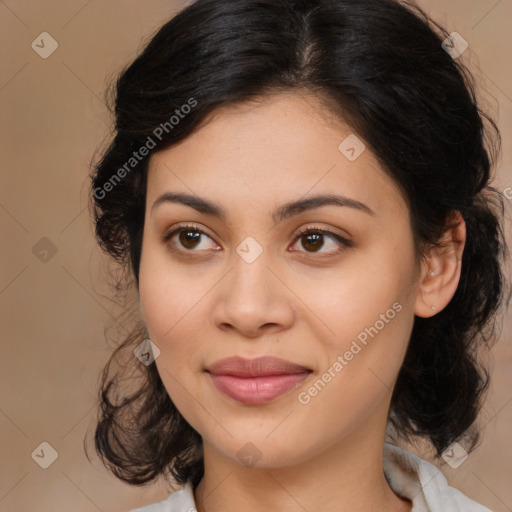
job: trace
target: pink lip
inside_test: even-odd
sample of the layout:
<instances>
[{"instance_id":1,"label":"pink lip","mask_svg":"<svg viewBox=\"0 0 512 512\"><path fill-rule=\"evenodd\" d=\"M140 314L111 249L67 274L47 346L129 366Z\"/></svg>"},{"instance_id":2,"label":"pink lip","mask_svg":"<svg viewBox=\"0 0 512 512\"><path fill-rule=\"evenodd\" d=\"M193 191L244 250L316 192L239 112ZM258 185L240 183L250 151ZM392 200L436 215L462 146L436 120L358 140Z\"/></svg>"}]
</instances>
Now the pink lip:
<instances>
[{"instance_id":1,"label":"pink lip","mask_svg":"<svg viewBox=\"0 0 512 512\"><path fill-rule=\"evenodd\" d=\"M233 399L246 404L259 404L268 402L296 387L310 375L311 370L291 362L272 357L261 357L249 360L239 357L221 359L206 369L217 389Z\"/></svg>"}]
</instances>

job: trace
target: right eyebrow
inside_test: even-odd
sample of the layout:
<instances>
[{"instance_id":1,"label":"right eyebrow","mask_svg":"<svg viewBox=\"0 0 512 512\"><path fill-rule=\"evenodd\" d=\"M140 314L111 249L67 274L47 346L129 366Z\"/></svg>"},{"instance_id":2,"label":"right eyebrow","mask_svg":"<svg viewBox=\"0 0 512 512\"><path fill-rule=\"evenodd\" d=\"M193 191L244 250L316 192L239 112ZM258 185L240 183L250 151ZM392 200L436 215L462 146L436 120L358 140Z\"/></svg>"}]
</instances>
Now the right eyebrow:
<instances>
[{"instance_id":1,"label":"right eyebrow","mask_svg":"<svg viewBox=\"0 0 512 512\"><path fill-rule=\"evenodd\" d=\"M182 204L190 207L203 214L214 216L222 220L226 220L227 215L222 207L210 201L197 196L183 193L166 192L158 197L154 202L151 209L151 213L160 205L167 202Z\"/></svg>"}]
</instances>

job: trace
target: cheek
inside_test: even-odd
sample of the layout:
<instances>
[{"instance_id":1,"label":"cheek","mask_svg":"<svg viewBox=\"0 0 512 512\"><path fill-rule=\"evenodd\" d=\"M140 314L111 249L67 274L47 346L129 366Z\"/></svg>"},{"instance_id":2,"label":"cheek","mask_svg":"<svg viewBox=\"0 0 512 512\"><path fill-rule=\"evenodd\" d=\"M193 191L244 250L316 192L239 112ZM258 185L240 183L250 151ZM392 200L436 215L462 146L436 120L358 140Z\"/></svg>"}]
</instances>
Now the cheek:
<instances>
[{"instance_id":1,"label":"cheek","mask_svg":"<svg viewBox=\"0 0 512 512\"><path fill-rule=\"evenodd\" d=\"M343 275L323 282L321 287L317 287L308 304L329 328L330 334L324 338L323 343L327 357L326 368L338 375L344 374L342 379L337 379L338 385L361 392L372 388L372 384L391 386L405 354L414 321L414 296L410 293L414 269L413 253L408 244L402 245L400 250L384 244L379 249L358 258L354 258L354 262ZM337 362L336 369L331 367Z\"/></svg>"},{"instance_id":2,"label":"cheek","mask_svg":"<svg viewBox=\"0 0 512 512\"><path fill-rule=\"evenodd\" d=\"M355 278L353 283L347 283L343 290L330 293L331 301L323 301L324 310L319 316L325 319L334 333L319 340L318 353L324 352L317 378L308 388L303 389L298 399L310 417L323 417L323 427L334 435L342 429L356 428L376 407L385 407L403 360L412 329L413 319L412 306L395 281L389 283L386 279L364 284Z\"/></svg>"},{"instance_id":3,"label":"cheek","mask_svg":"<svg viewBox=\"0 0 512 512\"><path fill-rule=\"evenodd\" d=\"M149 334L156 340L172 340L174 334L186 325L189 318L197 313L197 307L208 288L208 279L194 278L175 265L171 265L168 257L161 248L154 248L149 242L142 252L139 276L139 296L141 312Z\"/></svg>"},{"instance_id":4,"label":"cheek","mask_svg":"<svg viewBox=\"0 0 512 512\"><path fill-rule=\"evenodd\" d=\"M214 285L215 276L201 275L170 264L166 257L161 255L158 250L148 251L141 260L139 279L139 296L141 312L150 339L161 351L155 362L165 387L177 407L187 408L187 402L182 403L183 388L180 386L187 382L186 388L191 390L199 369L204 363L204 331L206 320L209 316L207 296L208 292Z\"/></svg>"},{"instance_id":5,"label":"cheek","mask_svg":"<svg viewBox=\"0 0 512 512\"><path fill-rule=\"evenodd\" d=\"M183 392L183 384L188 383L185 388L189 388L193 378L191 369L198 365L200 361L195 361L200 352L196 346L198 323L193 314L200 314L198 306L198 300L188 280L183 277L167 271L153 264L148 258L145 262L141 261L139 284L139 292L141 312L150 339L160 349L160 354L155 362L160 376L167 392L178 409L188 415L192 414L193 410L187 402L189 395Z\"/></svg>"},{"instance_id":6,"label":"cheek","mask_svg":"<svg viewBox=\"0 0 512 512\"><path fill-rule=\"evenodd\" d=\"M403 310L410 301L410 274L411 270L407 268L408 263L395 261L381 253L368 258L362 258L340 275L315 283L315 286L309 286L308 303L312 310L319 318L324 320L335 338L342 339L355 336L360 332L378 322L378 327L382 329L382 321L388 326L388 320L394 323L395 317L402 315L397 313L397 309ZM393 303L401 303L393 308Z\"/></svg>"},{"instance_id":7,"label":"cheek","mask_svg":"<svg viewBox=\"0 0 512 512\"><path fill-rule=\"evenodd\" d=\"M206 312L201 309L200 294L196 294L189 286L182 286L184 283L178 279L173 280L172 286L168 286L160 279L140 280L140 300L142 315L150 338L161 350L162 360L173 366L178 356L182 360L186 359L190 361L189 352L193 351L199 336L199 330L202 325L201 319L206 317Z\"/></svg>"},{"instance_id":8,"label":"cheek","mask_svg":"<svg viewBox=\"0 0 512 512\"><path fill-rule=\"evenodd\" d=\"M158 269L149 265L146 266L141 264L139 283L139 293L141 310L143 318L151 338L155 340L161 339L163 334L171 328L176 317L177 309L181 304L176 299L176 295L169 294L165 276L158 278Z\"/></svg>"}]
</instances>

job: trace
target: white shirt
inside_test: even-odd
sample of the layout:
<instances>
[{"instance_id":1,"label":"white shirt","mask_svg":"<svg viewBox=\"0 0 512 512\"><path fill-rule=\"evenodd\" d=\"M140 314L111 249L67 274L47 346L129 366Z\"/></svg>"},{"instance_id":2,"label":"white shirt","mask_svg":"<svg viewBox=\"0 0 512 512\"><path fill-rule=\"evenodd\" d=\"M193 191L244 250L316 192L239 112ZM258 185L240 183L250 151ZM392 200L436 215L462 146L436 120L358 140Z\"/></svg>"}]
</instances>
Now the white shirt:
<instances>
[{"instance_id":1,"label":"white shirt","mask_svg":"<svg viewBox=\"0 0 512 512\"><path fill-rule=\"evenodd\" d=\"M489 509L472 500L456 489L449 486L443 473L434 465L397 446L385 442L384 447L383 469L386 479L394 492L399 496L410 499L413 505L410 512L491 512ZM196 512L192 485L189 481L183 488L172 493L163 501L129 511L130 512Z\"/></svg>"}]
</instances>

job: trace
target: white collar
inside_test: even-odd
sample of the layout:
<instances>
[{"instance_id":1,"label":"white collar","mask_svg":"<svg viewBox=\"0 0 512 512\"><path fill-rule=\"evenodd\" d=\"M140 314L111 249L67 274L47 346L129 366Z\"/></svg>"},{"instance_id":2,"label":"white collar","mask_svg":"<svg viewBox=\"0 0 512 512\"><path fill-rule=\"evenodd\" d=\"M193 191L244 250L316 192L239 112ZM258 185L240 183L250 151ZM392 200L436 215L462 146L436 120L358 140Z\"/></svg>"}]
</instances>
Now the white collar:
<instances>
[{"instance_id":1,"label":"white collar","mask_svg":"<svg viewBox=\"0 0 512 512\"><path fill-rule=\"evenodd\" d=\"M404 449L385 442L384 449L383 466L385 477L395 494L410 499L413 504L411 512L492 512L487 508L472 500L456 489L449 486L445 477L439 468Z\"/></svg>"}]
</instances>

